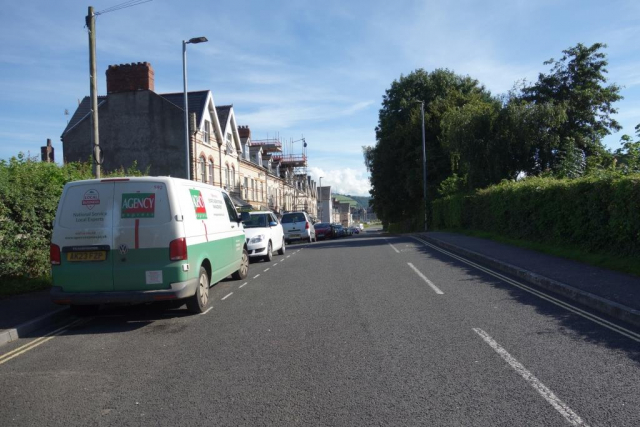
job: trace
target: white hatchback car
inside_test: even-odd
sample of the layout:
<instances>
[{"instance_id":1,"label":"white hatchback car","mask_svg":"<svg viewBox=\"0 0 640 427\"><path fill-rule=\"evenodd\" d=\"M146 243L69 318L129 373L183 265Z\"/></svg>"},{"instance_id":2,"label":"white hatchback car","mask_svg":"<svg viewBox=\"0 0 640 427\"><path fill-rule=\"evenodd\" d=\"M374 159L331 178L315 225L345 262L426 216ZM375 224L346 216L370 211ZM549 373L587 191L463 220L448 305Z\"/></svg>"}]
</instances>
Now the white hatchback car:
<instances>
[{"instance_id":1,"label":"white hatchback car","mask_svg":"<svg viewBox=\"0 0 640 427\"><path fill-rule=\"evenodd\" d=\"M250 212L249 215L243 214L243 222L244 226L248 252L250 258L260 258L270 262L273 256L273 252L277 250L280 255L284 254L286 249L285 244L285 240L282 226L273 213L268 211L260 211L256 212Z\"/></svg>"}]
</instances>

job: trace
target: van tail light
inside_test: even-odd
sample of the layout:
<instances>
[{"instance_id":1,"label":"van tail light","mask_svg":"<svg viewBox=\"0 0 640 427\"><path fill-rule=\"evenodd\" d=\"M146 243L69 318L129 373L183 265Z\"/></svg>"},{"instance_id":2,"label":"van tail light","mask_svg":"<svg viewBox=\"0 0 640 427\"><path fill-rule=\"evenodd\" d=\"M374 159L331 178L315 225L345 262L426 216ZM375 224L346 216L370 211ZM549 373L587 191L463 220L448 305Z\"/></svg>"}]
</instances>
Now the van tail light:
<instances>
[{"instance_id":1,"label":"van tail light","mask_svg":"<svg viewBox=\"0 0 640 427\"><path fill-rule=\"evenodd\" d=\"M170 260L172 261L187 260L187 246L185 238L180 238L174 240L170 242Z\"/></svg>"},{"instance_id":2,"label":"van tail light","mask_svg":"<svg viewBox=\"0 0 640 427\"><path fill-rule=\"evenodd\" d=\"M58 245L54 244L50 244L50 259L51 265L60 265L61 263L61 253L60 248Z\"/></svg>"},{"instance_id":3,"label":"van tail light","mask_svg":"<svg viewBox=\"0 0 640 427\"><path fill-rule=\"evenodd\" d=\"M308 220L305 224L305 229L309 229L310 227Z\"/></svg>"}]
</instances>

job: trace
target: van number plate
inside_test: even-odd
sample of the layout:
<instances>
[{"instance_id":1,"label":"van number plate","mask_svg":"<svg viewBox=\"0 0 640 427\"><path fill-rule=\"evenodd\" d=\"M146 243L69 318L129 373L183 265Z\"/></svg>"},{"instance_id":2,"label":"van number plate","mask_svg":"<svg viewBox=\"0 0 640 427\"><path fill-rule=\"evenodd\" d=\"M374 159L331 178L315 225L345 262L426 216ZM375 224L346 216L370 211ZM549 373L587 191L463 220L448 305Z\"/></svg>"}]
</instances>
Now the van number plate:
<instances>
[{"instance_id":1,"label":"van number plate","mask_svg":"<svg viewBox=\"0 0 640 427\"><path fill-rule=\"evenodd\" d=\"M93 261L102 261L106 260L106 251L83 251L81 252L71 252L67 253L67 260L72 262Z\"/></svg>"}]
</instances>

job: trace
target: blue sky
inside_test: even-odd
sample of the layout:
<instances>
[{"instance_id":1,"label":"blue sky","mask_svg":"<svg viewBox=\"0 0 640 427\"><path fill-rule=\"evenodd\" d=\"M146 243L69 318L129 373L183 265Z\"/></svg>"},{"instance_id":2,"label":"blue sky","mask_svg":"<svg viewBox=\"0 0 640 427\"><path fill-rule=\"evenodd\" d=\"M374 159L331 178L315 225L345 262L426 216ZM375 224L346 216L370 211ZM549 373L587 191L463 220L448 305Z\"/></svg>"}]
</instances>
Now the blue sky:
<instances>
[{"instance_id":1,"label":"blue sky","mask_svg":"<svg viewBox=\"0 0 640 427\"><path fill-rule=\"evenodd\" d=\"M360 146L375 144L375 129L382 96L393 80L418 68L445 68L476 78L495 94L506 92L519 79L535 80L539 72L549 71L543 61L561 56L561 51L578 43L608 43L609 81L624 86L617 118L624 127L623 132L605 139L608 147L617 149L621 133L631 133L640 120L640 24L640 2L634 1L400 1L260 1L238 0L231 2L157 0L97 17L97 57L100 94L105 94L105 71L110 64L148 61L153 65L157 93L182 91L181 40L205 35L210 42L189 47L188 58L189 90L211 89L217 105L234 104L238 124L250 125L254 140L278 134L285 140L298 139L304 135L309 145L310 173L341 192L366 196L369 187ZM59 137L66 124L65 108L72 114L79 100L89 93L88 44L84 21L89 4L98 12L125 0L65 1L36 0L19 2L4 0L0 17L0 134L0 158L6 159L21 152L39 153L39 148L51 137L59 159L63 151Z\"/></svg>"}]
</instances>

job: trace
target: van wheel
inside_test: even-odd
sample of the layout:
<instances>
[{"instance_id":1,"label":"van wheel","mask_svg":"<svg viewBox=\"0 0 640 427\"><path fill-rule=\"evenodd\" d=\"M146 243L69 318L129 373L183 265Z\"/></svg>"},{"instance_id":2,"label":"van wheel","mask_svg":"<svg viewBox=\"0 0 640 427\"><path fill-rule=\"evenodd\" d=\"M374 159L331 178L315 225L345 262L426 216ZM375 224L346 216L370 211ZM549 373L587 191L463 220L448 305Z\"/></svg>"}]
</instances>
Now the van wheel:
<instances>
[{"instance_id":1,"label":"van wheel","mask_svg":"<svg viewBox=\"0 0 640 427\"><path fill-rule=\"evenodd\" d=\"M237 271L232 274L232 277L237 280L242 280L244 279L248 276L249 260L248 254L246 248L243 248L243 253L241 261L240 267Z\"/></svg>"},{"instance_id":2,"label":"van wheel","mask_svg":"<svg viewBox=\"0 0 640 427\"><path fill-rule=\"evenodd\" d=\"M269 262L272 260L273 256L272 248L272 244L271 241L269 241L267 249L267 254L263 257L264 261Z\"/></svg>"},{"instance_id":3,"label":"van wheel","mask_svg":"<svg viewBox=\"0 0 640 427\"><path fill-rule=\"evenodd\" d=\"M77 316L82 317L94 315L98 313L99 309L99 305L71 305L70 308L71 313Z\"/></svg>"},{"instance_id":4,"label":"van wheel","mask_svg":"<svg viewBox=\"0 0 640 427\"><path fill-rule=\"evenodd\" d=\"M283 239L281 248L278 250L278 254L280 255L284 255L286 250L285 241L284 239Z\"/></svg>"},{"instance_id":5,"label":"van wheel","mask_svg":"<svg viewBox=\"0 0 640 427\"><path fill-rule=\"evenodd\" d=\"M187 300L187 308L189 312L197 314L204 312L208 304L209 298L209 279L205 268L201 266L200 268L198 284L195 294Z\"/></svg>"}]
</instances>

